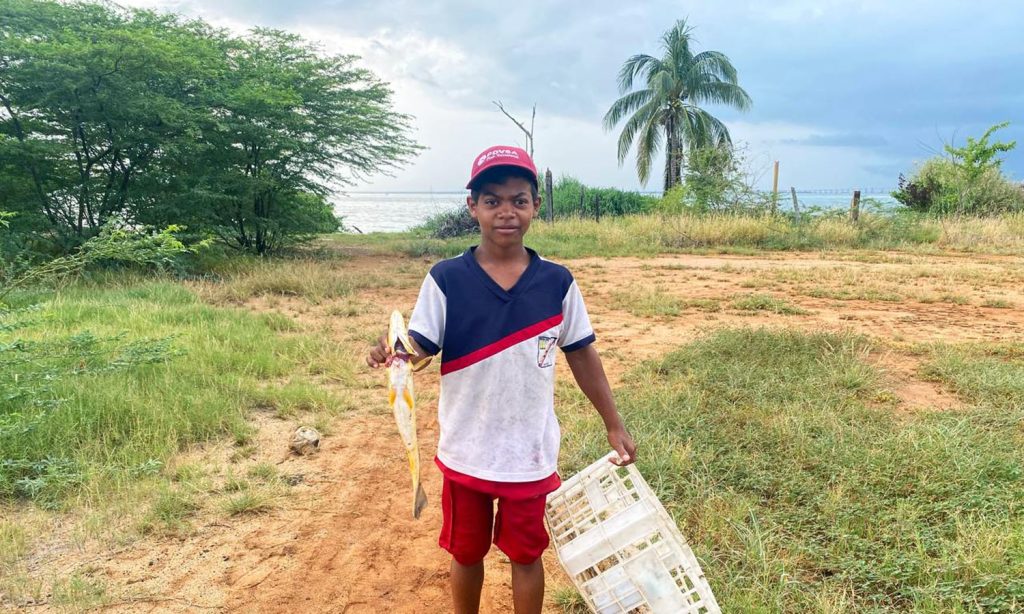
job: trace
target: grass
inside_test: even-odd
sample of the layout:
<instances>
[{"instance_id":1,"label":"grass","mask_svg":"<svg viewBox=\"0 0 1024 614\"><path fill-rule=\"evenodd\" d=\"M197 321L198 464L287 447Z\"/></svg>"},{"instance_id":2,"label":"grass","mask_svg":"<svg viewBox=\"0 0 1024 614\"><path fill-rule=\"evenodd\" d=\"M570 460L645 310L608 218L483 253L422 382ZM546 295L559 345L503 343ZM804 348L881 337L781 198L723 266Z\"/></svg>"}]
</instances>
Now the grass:
<instances>
[{"instance_id":1,"label":"grass","mask_svg":"<svg viewBox=\"0 0 1024 614\"><path fill-rule=\"evenodd\" d=\"M719 300L711 298L684 299L681 303L683 307L695 309L700 311L711 312L716 312L721 310L721 304Z\"/></svg>"},{"instance_id":2,"label":"grass","mask_svg":"<svg viewBox=\"0 0 1024 614\"><path fill-rule=\"evenodd\" d=\"M559 607L567 614L589 614L590 611L580 594L573 586L558 586L551 591L551 600L555 605Z\"/></svg>"},{"instance_id":3,"label":"grass","mask_svg":"<svg viewBox=\"0 0 1024 614\"><path fill-rule=\"evenodd\" d=\"M805 289L797 287L797 291L804 295L816 298L827 298L835 300L857 300L879 302L901 302L905 298L897 293L873 287L847 288L834 288L818 286Z\"/></svg>"},{"instance_id":4,"label":"grass","mask_svg":"<svg viewBox=\"0 0 1024 614\"><path fill-rule=\"evenodd\" d=\"M888 215L864 213L856 224L833 214L797 221L790 217L752 214L670 215L636 215L603 218L599 223L590 219L566 218L549 224L537 221L531 227L525 243L547 256L562 258L593 256L649 256L661 253L696 252L750 253L757 250L884 250L929 251L950 250L985 253L1024 254L1024 212L989 218L953 218L939 219L907 213ZM373 233L366 235L337 235L328 240L330 244L367 247L413 256L452 257L478 241L476 235L446 240L428 238L422 230L403 233Z\"/></svg>"},{"instance_id":5,"label":"grass","mask_svg":"<svg viewBox=\"0 0 1024 614\"><path fill-rule=\"evenodd\" d=\"M191 532L191 526L187 520L201 508L194 496L168 488L163 491L153 502L148 514L144 516L138 527L143 534L155 533L165 535L185 535Z\"/></svg>"},{"instance_id":6,"label":"grass","mask_svg":"<svg viewBox=\"0 0 1024 614\"><path fill-rule=\"evenodd\" d=\"M721 310L721 304L719 300L711 298L681 299L671 295L659 289L649 289L642 288L629 291L617 291L612 293L610 304L613 308L624 310L637 317L651 317L668 318L677 316L687 309L692 309L707 312L716 312Z\"/></svg>"},{"instance_id":7,"label":"grass","mask_svg":"<svg viewBox=\"0 0 1024 614\"><path fill-rule=\"evenodd\" d=\"M242 445L252 436L246 415L251 408L268 405L284 416L307 410L324 412L346 407L316 384L320 380L350 382L354 376L353 361L324 336L278 333L273 322L246 312L208 306L180 283L130 280L122 285L73 287L56 296L16 297L22 304L0 316L0 459L0 497L28 498L41 505L58 506L74 493L90 493L100 499L124 490L142 478L155 475L166 461L188 445L230 437Z\"/></svg>"},{"instance_id":8,"label":"grass","mask_svg":"<svg viewBox=\"0 0 1024 614\"><path fill-rule=\"evenodd\" d=\"M766 311L777 314L784 315L806 315L811 312L794 305L783 299L768 295L754 294L736 297L730 304L730 307L743 311Z\"/></svg>"},{"instance_id":9,"label":"grass","mask_svg":"<svg viewBox=\"0 0 1024 614\"><path fill-rule=\"evenodd\" d=\"M54 582L49 603L63 610L75 612L85 612L101 606L109 600L106 586L102 579L86 577L76 574L65 579Z\"/></svg>"},{"instance_id":10,"label":"grass","mask_svg":"<svg viewBox=\"0 0 1024 614\"><path fill-rule=\"evenodd\" d=\"M249 514L257 514L265 512L273 508L272 496L266 493L247 490L229 498L223 503L222 508L229 516L235 516Z\"/></svg>"},{"instance_id":11,"label":"grass","mask_svg":"<svg viewBox=\"0 0 1024 614\"><path fill-rule=\"evenodd\" d=\"M929 379L941 382L968 401L1003 413L1006 420L1019 420L1024 416L1024 357L1019 348L960 346L938 346L931 349L929 358L922 367L922 374Z\"/></svg>"},{"instance_id":12,"label":"grass","mask_svg":"<svg viewBox=\"0 0 1024 614\"><path fill-rule=\"evenodd\" d=\"M639 466L691 543L719 600L729 612L1017 612L1024 606L1024 457L1019 425L1024 417L1024 359L1007 348L931 348L926 373L946 383L970 404L965 410L899 416L872 401L885 395L884 380L866 359L872 344L854 336L743 329L716 331L629 374L617 395L622 413L641 447ZM602 425L581 394L569 386L557 388L564 433L562 472L570 475L606 450Z\"/></svg>"},{"instance_id":13,"label":"grass","mask_svg":"<svg viewBox=\"0 0 1024 614\"><path fill-rule=\"evenodd\" d=\"M242 303L255 297L295 297L314 304L330 299L350 296L358 290L393 286L395 282L392 277L377 275L370 272L353 271L344 266L344 259L297 258L290 259L248 262L236 266L234 270L226 272L219 283L199 284L199 290L204 298L214 303ZM268 324L291 329L293 325L278 319Z\"/></svg>"},{"instance_id":14,"label":"grass","mask_svg":"<svg viewBox=\"0 0 1024 614\"><path fill-rule=\"evenodd\" d=\"M980 305L984 307L1003 309L1012 309L1014 306L1012 302L1006 299L998 297L991 297L985 299Z\"/></svg>"},{"instance_id":15,"label":"grass","mask_svg":"<svg viewBox=\"0 0 1024 614\"><path fill-rule=\"evenodd\" d=\"M28 537L25 528L7 520L0 520L0 566L10 565L18 560L27 552L28 546Z\"/></svg>"},{"instance_id":16,"label":"grass","mask_svg":"<svg viewBox=\"0 0 1024 614\"><path fill-rule=\"evenodd\" d=\"M611 296L611 306L617 309L622 309L637 317L670 317L679 315L684 306L681 300L658 289L637 289L630 291L613 292Z\"/></svg>"}]
</instances>

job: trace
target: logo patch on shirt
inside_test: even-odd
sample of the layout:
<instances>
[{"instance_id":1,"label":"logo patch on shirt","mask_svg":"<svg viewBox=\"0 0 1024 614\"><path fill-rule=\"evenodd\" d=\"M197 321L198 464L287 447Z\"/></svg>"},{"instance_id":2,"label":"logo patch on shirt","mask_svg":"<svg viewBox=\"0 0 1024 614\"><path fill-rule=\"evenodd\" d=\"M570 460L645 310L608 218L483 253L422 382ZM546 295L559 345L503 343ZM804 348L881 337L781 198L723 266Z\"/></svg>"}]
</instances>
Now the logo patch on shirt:
<instances>
[{"instance_id":1,"label":"logo patch on shirt","mask_svg":"<svg viewBox=\"0 0 1024 614\"><path fill-rule=\"evenodd\" d=\"M553 350L556 346L557 337L553 336L538 336L538 357L537 361L539 367L544 368L553 366L555 355Z\"/></svg>"}]
</instances>

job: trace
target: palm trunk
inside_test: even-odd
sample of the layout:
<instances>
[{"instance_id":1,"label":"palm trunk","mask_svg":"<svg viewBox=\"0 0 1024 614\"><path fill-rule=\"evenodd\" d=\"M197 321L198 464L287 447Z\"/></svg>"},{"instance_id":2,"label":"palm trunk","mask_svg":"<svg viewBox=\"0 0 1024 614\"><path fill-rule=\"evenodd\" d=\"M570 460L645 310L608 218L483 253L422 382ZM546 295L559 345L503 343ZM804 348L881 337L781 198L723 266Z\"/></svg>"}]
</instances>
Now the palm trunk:
<instances>
[{"instance_id":1,"label":"palm trunk","mask_svg":"<svg viewBox=\"0 0 1024 614\"><path fill-rule=\"evenodd\" d=\"M668 118L665 123L666 135L666 147L664 177L664 192L666 193L672 188L681 183L681 169L684 156L681 144L675 135L674 122L673 118Z\"/></svg>"},{"instance_id":2,"label":"palm trunk","mask_svg":"<svg viewBox=\"0 0 1024 614\"><path fill-rule=\"evenodd\" d=\"M674 124L671 115L665 119L666 143L665 156L664 185L663 192L667 194L674 184L673 181L674 176L673 169L675 153L676 149Z\"/></svg>"}]
</instances>

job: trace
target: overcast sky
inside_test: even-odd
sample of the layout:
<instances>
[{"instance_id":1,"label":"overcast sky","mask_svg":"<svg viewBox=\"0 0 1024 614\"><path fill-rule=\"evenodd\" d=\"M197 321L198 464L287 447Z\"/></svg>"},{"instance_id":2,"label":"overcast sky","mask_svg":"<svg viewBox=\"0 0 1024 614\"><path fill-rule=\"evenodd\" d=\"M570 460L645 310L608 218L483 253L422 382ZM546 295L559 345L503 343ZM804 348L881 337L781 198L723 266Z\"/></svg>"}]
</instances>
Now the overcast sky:
<instances>
[{"instance_id":1,"label":"overcast sky","mask_svg":"<svg viewBox=\"0 0 1024 614\"><path fill-rule=\"evenodd\" d=\"M735 141L746 146L750 169L769 185L771 160L781 160L781 186L803 188L892 188L899 174L941 149L942 142L980 135L989 125L1011 120L1000 140L1019 140L1020 146L1006 157L1004 169L1018 181L1024 178L1024 4L1016 0L962 1L956 0L728 0L692 2L603 0L490 2L447 0L124 0L120 4L170 10L242 32L255 24L294 31L320 43L327 52L353 53L394 88L396 110L414 116L415 138L428 149L392 177L377 176L350 188L354 190L456 190L463 186L474 155L491 144L523 144L522 133L491 104L500 99L513 114L525 118L536 102L535 157L539 166L576 176L592 185L640 188L632 157L620 168L616 156L616 134L603 131L600 119L618 95L615 79L620 66L633 53L659 54L659 38L678 18L689 18L699 50L714 49L729 55L754 106L746 114L715 106L707 109L727 123ZM660 189L657 172L645 189Z\"/></svg>"}]
</instances>

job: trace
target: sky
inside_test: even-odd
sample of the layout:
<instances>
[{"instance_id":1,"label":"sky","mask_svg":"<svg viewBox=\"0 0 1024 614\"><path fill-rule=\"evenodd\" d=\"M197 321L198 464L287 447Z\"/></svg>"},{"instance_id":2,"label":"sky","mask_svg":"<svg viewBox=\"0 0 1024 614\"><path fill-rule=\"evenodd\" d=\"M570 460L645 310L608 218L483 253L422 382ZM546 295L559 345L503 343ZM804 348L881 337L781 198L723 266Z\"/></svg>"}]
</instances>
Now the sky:
<instances>
[{"instance_id":1,"label":"sky","mask_svg":"<svg viewBox=\"0 0 1024 614\"><path fill-rule=\"evenodd\" d=\"M1018 140L1019 147L1005 156L1004 171L1017 180L1024 180L1024 4L1017 0L990 0L984 4L959 0L729 0L712 1L526 0L499 3L451 0L119 0L121 5L168 10L240 32L257 25L293 31L320 44L325 53L358 54L361 63L393 87L395 110L413 116L414 137L425 149L412 162L390 174L363 178L347 189L374 191L457 191L465 184L473 158L493 144L525 145L523 135L492 103L499 100L514 115L525 121L536 104L535 157L538 167L574 176L591 185L660 191L659 172L643 187L637 177L632 154L621 166L617 158L617 131L604 131L601 118L619 95L615 77L626 58L639 53L659 56L661 35L683 17L694 27L695 50L718 50L729 56L754 104L747 113L711 105L706 109L725 122L744 154L746 168L759 187L770 187L772 161L780 161L780 189L891 189L901 173L911 174L916 163L941 152L944 141L959 144L1001 121L1012 125L996 134L999 140Z\"/></svg>"}]
</instances>

